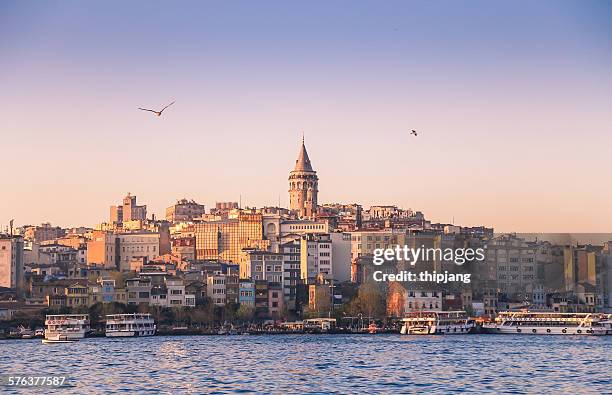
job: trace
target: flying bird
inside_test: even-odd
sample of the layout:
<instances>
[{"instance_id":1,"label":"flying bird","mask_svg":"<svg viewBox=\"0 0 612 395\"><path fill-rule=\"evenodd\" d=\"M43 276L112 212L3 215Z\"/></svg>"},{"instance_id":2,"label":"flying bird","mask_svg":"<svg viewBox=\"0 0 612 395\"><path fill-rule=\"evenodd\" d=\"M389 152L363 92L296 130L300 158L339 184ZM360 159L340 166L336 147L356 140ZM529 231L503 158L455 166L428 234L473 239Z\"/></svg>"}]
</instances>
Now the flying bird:
<instances>
[{"instance_id":1,"label":"flying bird","mask_svg":"<svg viewBox=\"0 0 612 395\"><path fill-rule=\"evenodd\" d=\"M141 108L137 108L140 110L147 111L155 113L158 117L162 115L162 113L165 109L169 107L175 103L175 101L173 101L173 102L165 106L165 107L158 111L153 110L149 109Z\"/></svg>"},{"instance_id":2,"label":"flying bird","mask_svg":"<svg viewBox=\"0 0 612 395\"><path fill-rule=\"evenodd\" d=\"M411 133L409 134L416 136L418 135L416 131L415 130L411 130Z\"/></svg>"}]
</instances>

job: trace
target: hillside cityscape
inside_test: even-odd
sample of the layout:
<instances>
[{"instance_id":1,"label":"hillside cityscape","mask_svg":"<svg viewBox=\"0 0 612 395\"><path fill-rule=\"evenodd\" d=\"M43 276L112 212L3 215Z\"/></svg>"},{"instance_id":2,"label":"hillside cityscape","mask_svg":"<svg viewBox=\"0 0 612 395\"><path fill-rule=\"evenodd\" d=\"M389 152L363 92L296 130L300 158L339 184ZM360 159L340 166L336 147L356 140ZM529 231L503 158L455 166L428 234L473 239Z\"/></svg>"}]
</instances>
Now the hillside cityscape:
<instances>
[{"instance_id":1,"label":"hillside cityscape","mask_svg":"<svg viewBox=\"0 0 612 395\"><path fill-rule=\"evenodd\" d=\"M218 327L230 323L248 323L287 326L306 318L334 317L340 320L357 317L387 322L418 310L464 310L475 317L494 317L498 311L525 307L561 312L609 312L612 302L612 241L597 245L563 244L523 237L519 234L495 234L494 229L483 226L470 227L428 221L422 212L389 205L372 206L367 209L356 203L321 204L318 200L318 177L302 140L294 168L288 173L290 207L243 207L237 202L219 202L208 210L196 201L183 198L167 208L165 218L156 218L130 193L109 209L109 218L94 228L80 227L65 229L51 224L12 226L0 235L0 319L7 328L18 323L27 326L40 325L46 313L90 313L93 328L105 313L150 312L162 326L186 328L207 326ZM460 266L433 258L419 263L417 270L472 274L470 283L408 283L372 281L374 251L398 246L437 248L484 248L484 261L468 261ZM407 269L403 262L386 262L383 269L388 272Z\"/></svg>"}]
</instances>

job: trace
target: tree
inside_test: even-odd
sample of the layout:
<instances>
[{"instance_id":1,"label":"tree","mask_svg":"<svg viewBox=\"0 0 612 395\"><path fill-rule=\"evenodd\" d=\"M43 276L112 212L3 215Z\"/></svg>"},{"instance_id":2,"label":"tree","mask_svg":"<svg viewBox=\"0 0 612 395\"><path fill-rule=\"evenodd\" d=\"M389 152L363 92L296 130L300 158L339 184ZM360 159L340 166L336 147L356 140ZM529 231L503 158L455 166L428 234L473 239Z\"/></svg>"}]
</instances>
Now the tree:
<instances>
[{"instance_id":1,"label":"tree","mask_svg":"<svg viewBox=\"0 0 612 395\"><path fill-rule=\"evenodd\" d=\"M360 286L356 298L352 301L350 310L354 313L361 313L365 314L369 317L384 317L386 312L386 301L383 293L377 284L370 282L366 282Z\"/></svg>"},{"instance_id":2,"label":"tree","mask_svg":"<svg viewBox=\"0 0 612 395\"><path fill-rule=\"evenodd\" d=\"M250 322L253 318L255 314L255 310L254 307L243 304L242 303L238 309L237 308L236 314L236 318L243 323Z\"/></svg>"}]
</instances>

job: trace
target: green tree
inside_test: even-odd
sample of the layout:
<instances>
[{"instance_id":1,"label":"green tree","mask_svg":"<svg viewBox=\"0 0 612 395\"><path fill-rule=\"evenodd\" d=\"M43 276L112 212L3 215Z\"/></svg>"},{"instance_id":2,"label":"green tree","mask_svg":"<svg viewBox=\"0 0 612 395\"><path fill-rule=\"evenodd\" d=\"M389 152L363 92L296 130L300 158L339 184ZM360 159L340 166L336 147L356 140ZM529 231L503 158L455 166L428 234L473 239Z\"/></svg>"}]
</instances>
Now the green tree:
<instances>
[{"instance_id":1,"label":"green tree","mask_svg":"<svg viewBox=\"0 0 612 395\"><path fill-rule=\"evenodd\" d=\"M255 314L255 310L254 307L246 305L240 305L236 312L236 317L240 322L245 323L249 322L253 320Z\"/></svg>"}]
</instances>

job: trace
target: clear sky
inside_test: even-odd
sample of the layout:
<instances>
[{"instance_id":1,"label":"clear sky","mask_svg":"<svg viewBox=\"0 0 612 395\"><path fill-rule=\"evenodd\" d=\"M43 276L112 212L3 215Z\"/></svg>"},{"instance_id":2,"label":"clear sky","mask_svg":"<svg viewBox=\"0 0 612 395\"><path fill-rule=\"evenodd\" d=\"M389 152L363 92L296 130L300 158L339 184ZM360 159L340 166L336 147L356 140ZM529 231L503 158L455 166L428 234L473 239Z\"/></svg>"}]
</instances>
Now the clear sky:
<instances>
[{"instance_id":1,"label":"clear sky","mask_svg":"<svg viewBox=\"0 0 612 395\"><path fill-rule=\"evenodd\" d=\"M177 199L187 197L210 206L216 201L239 200L249 206L288 204L288 173L296 159L302 130L312 163L320 178L319 202L393 204L422 211L433 221L492 226L501 231L550 232L603 232L612 230L612 112L612 1L490 1L160 2L0 1L0 152L2 163L0 190L0 227L14 217L17 225L47 221L63 226L92 225L108 219L108 209L129 191L159 216ZM136 107L159 108L173 100L177 103L159 118ZM417 138L408 135L411 128L421 132Z\"/></svg>"}]
</instances>

